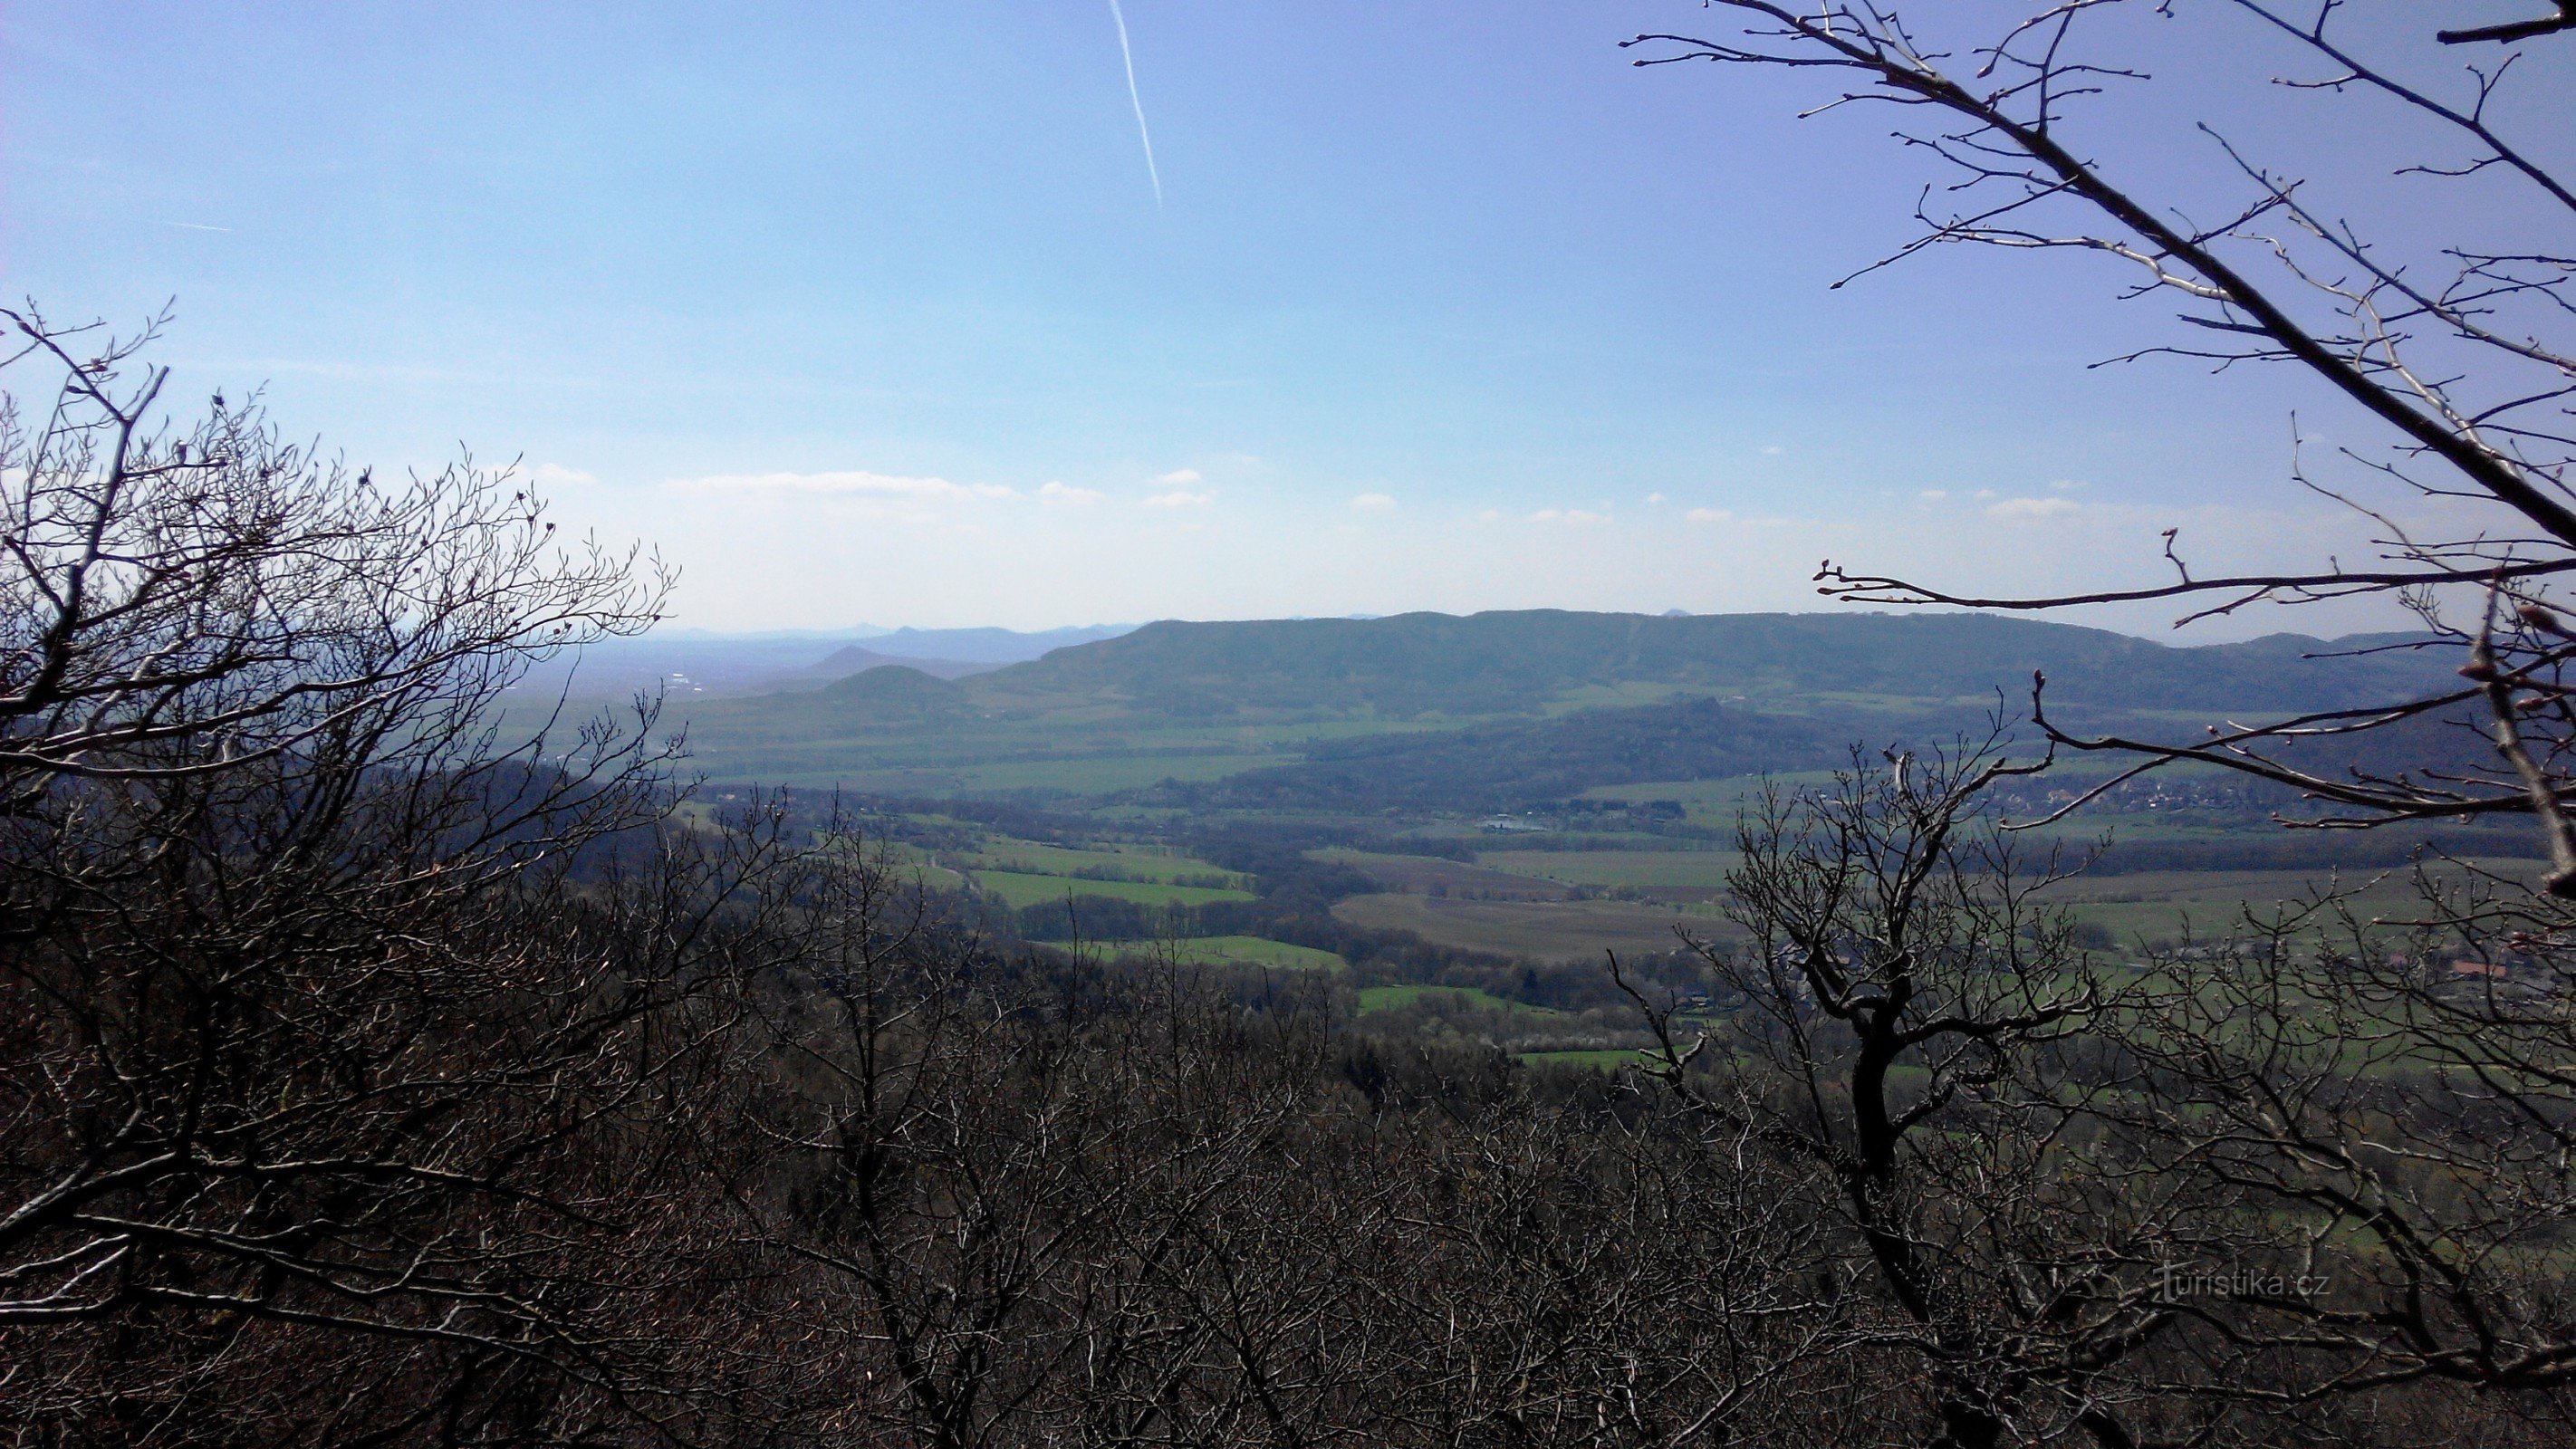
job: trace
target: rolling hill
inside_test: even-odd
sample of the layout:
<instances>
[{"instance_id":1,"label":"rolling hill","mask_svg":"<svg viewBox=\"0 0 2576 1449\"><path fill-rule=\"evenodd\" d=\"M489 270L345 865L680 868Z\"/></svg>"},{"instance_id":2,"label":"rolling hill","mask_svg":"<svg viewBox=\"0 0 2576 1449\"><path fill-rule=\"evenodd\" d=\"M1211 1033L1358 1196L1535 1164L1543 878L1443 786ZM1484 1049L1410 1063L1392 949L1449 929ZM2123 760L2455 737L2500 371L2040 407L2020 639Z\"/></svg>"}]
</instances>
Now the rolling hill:
<instances>
[{"instance_id":1,"label":"rolling hill","mask_svg":"<svg viewBox=\"0 0 2576 1449\"><path fill-rule=\"evenodd\" d=\"M1171 780L1198 788L1160 796L1171 808L1476 809L1602 785L1813 767L1838 755L1845 742L1971 729L1991 711L2024 712L2032 670L2048 672L2052 706L2071 720L2176 730L2218 715L2274 714L2413 695L2454 679L2440 651L2350 652L2396 641L2279 635L2239 644L2179 648L2102 630L1992 616L1896 614L1654 616L1545 610L1384 618L1159 624L950 681L904 666L873 668L821 689L685 702L684 714L703 768L724 778L942 793L1038 792L1102 798Z\"/></svg>"},{"instance_id":2,"label":"rolling hill","mask_svg":"<svg viewBox=\"0 0 2576 1449\"><path fill-rule=\"evenodd\" d=\"M1136 712L1183 718L1362 712L1396 718L1514 713L1595 691L1641 686L1781 701L1860 696L1926 699L2021 697L2035 669L2047 669L2059 695L2097 708L2297 710L2415 689L2445 670L2410 652L2328 660L2310 656L2387 639L2329 641L2284 634L2239 644L2178 648L2108 631L2015 618L1957 614L1808 614L1661 616L1534 610L1456 616L1420 613L1377 619L1150 624L1129 634L998 672L981 683L977 697L1000 707L1114 702Z\"/></svg>"},{"instance_id":3,"label":"rolling hill","mask_svg":"<svg viewBox=\"0 0 2576 1449\"><path fill-rule=\"evenodd\" d=\"M862 645L849 645L838 650L800 671L801 675L824 680L837 681L883 667L905 667L945 681L993 671L1006 666L993 662L886 654Z\"/></svg>"}]
</instances>

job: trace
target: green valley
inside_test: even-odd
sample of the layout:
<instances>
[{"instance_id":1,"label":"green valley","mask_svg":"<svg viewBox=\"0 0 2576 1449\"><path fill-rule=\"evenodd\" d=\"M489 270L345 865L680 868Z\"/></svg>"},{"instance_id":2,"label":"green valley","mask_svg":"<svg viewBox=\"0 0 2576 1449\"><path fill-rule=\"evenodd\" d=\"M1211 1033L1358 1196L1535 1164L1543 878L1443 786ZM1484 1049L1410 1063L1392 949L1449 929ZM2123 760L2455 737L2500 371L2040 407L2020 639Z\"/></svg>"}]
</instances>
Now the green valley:
<instances>
[{"instance_id":1,"label":"green valley","mask_svg":"<svg viewBox=\"0 0 2576 1449\"><path fill-rule=\"evenodd\" d=\"M957 894L1004 933L1134 952L1159 939L1182 959L1304 965L1408 959L1399 977L1447 960L1469 973L1676 952L1686 940L1731 940L1723 899L1739 821L1765 794L1823 785L1859 751L1951 749L2001 726L2027 757L2040 754L2028 717L2033 676L2045 672L2051 717L2069 730L2172 738L2220 718L2259 718L2435 689L2449 673L2439 658L2383 638L2329 642L2288 635L2193 649L2034 620L1948 614L1648 616L1541 611L1373 619L1156 624L951 679L893 662L822 684L677 700L696 765L732 792L783 787L814 811L838 794L866 807L865 828L926 886ZM2055 892L2105 942L2174 938L2247 906L2296 897L2339 872L2388 872L2425 850L2513 861L2533 847L2511 828L2435 824L2367 832L2283 832L2274 820L2300 802L2200 766L2126 783L2024 839L2085 868ZM2067 750L2049 771L1996 792L2006 817L2044 819L2108 779L2112 763Z\"/></svg>"}]
</instances>

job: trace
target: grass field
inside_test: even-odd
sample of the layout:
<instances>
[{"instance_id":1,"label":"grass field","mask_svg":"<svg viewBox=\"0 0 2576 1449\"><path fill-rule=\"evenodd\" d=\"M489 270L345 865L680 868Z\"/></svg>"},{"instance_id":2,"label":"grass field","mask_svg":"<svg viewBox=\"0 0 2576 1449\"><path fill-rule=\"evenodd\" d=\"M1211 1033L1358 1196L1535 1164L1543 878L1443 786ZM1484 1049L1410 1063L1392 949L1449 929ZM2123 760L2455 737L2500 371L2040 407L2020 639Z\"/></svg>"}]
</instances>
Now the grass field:
<instances>
[{"instance_id":1,"label":"grass field","mask_svg":"<svg viewBox=\"0 0 2576 1449\"><path fill-rule=\"evenodd\" d=\"M1346 864L1362 872L1388 891L1419 894L1441 894L1474 898L1562 899L1569 893L1559 885L1529 875L1491 869L1435 857L1376 854L1341 847L1314 852L1316 858Z\"/></svg>"},{"instance_id":2,"label":"grass field","mask_svg":"<svg viewBox=\"0 0 2576 1449\"><path fill-rule=\"evenodd\" d=\"M1518 1059L1526 1065L1537 1066L1551 1065L1584 1067L1602 1071L1612 1071L1624 1066L1638 1065L1644 1058L1638 1051L1630 1049L1601 1049L1595 1050L1541 1051L1518 1053Z\"/></svg>"},{"instance_id":3,"label":"grass field","mask_svg":"<svg viewBox=\"0 0 2576 1449\"><path fill-rule=\"evenodd\" d=\"M1250 936L1186 938L1176 943L1183 961L1192 964L1235 963L1295 969L1341 970L1347 965L1336 953Z\"/></svg>"},{"instance_id":4,"label":"grass field","mask_svg":"<svg viewBox=\"0 0 2576 1449\"><path fill-rule=\"evenodd\" d=\"M1561 1014L1546 1008L1509 1000L1475 988L1456 988L1416 984L1401 984L1363 988L1358 993L1358 1011L1363 1014L1409 1006L1427 997L1445 996L1458 999L1468 1005L1529 1015L1554 1016Z\"/></svg>"},{"instance_id":5,"label":"grass field","mask_svg":"<svg viewBox=\"0 0 2576 1449\"><path fill-rule=\"evenodd\" d=\"M1353 897L1334 906L1335 917L1365 929L1406 929L1442 945L1526 960L1599 962L1605 949L1628 953L1673 951L1680 945L1674 928L1686 926L1701 937L1722 933L1727 924L1712 916L1640 904L1572 901L1568 902L1446 899L1404 894L1378 894Z\"/></svg>"},{"instance_id":6,"label":"grass field","mask_svg":"<svg viewBox=\"0 0 2576 1449\"><path fill-rule=\"evenodd\" d=\"M1150 845L1109 845L1075 848L998 837L988 840L977 855L964 863L972 869L1072 877L1084 870L1096 870L1140 881L1168 884L1198 883L1209 877L1223 877L1230 888L1241 888L1248 884L1242 877L1202 860Z\"/></svg>"},{"instance_id":7,"label":"grass field","mask_svg":"<svg viewBox=\"0 0 2576 1449\"><path fill-rule=\"evenodd\" d=\"M1157 883L1084 880L1063 876L992 870L975 870L976 885L987 894L998 897L1014 909L1076 897L1092 896L1131 901L1150 906L1203 904L1214 901L1247 901L1255 898L1249 891L1182 886Z\"/></svg>"},{"instance_id":8,"label":"grass field","mask_svg":"<svg viewBox=\"0 0 2576 1449\"><path fill-rule=\"evenodd\" d=\"M1096 797L1173 780L1203 783L1247 770L1297 763L1310 742L1455 728L1460 721L1353 718L1210 724L1173 724L1133 718L1125 710L1098 700L1019 700L1004 712L926 724L858 725L838 721L821 702L780 706L776 697L685 701L664 724L687 722L697 765L714 778L902 795L1030 791Z\"/></svg>"},{"instance_id":9,"label":"grass field","mask_svg":"<svg viewBox=\"0 0 2576 1449\"><path fill-rule=\"evenodd\" d=\"M1489 868L1513 874L1538 877L1574 885L1716 891L1722 885L1725 871L1735 865L1737 857L1732 851L1494 851L1479 853L1479 863Z\"/></svg>"},{"instance_id":10,"label":"grass field","mask_svg":"<svg viewBox=\"0 0 2576 1449\"><path fill-rule=\"evenodd\" d=\"M952 891L962 889L967 883L966 875L950 867L961 859L954 852L930 852L918 846L876 838L861 837L855 839L869 861L878 862L904 880L918 879L930 889Z\"/></svg>"},{"instance_id":11,"label":"grass field","mask_svg":"<svg viewBox=\"0 0 2576 1449\"><path fill-rule=\"evenodd\" d=\"M1583 791L1583 798L1630 803L1664 800L1681 804L1691 824L1721 828L1732 827L1747 808L1759 802L1766 783L1791 797L1802 790L1830 788L1835 777L1832 771L1787 771L1766 775L1748 775L1717 779L1647 782L1596 787ZM2048 777L2078 790L2099 779L2108 769L2061 764ZM2136 817L2123 815L2120 824L2125 832ZM2188 772L2177 766L2177 778ZM2099 818L2087 817L2098 826Z\"/></svg>"},{"instance_id":12,"label":"grass field","mask_svg":"<svg viewBox=\"0 0 2576 1449\"><path fill-rule=\"evenodd\" d=\"M2181 871L2078 877L2049 888L2048 898L2072 908L2079 918L2107 929L2123 947L2143 941L2194 939L2211 940L2241 933L2248 909L2269 916L2286 903L2305 901L2332 889L2350 893L2352 911L2361 918L2405 918L2423 910L2411 870L2402 868L2341 871ZM2543 868L2534 860L2472 862L2511 879L2531 879ZM2437 873L2456 875L2460 867L2437 867Z\"/></svg>"},{"instance_id":13,"label":"grass field","mask_svg":"<svg viewBox=\"0 0 2576 1449\"><path fill-rule=\"evenodd\" d=\"M2243 933L2249 909L2261 917L2338 887L2349 894L2352 912L2363 919L2403 920L2422 910L2411 873L2402 869L2341 871L2177 871L2079 877L2049 888L2047 898L2072 910L2079 920L2108 930L2117 950L2132 950L2144 943L2211 941ZM1410 931L1440 945L1527 960L1598 962L1604 949L1627 954L1675 950L1677 926L1702 939L1729 940L1734 929L1708 905L1678 906L1636 902L1478 898L1455 891L1447 897L1425 895L1415 889L1352 897L1334 906L1336 917L1356 927ZM1494 852L1484 858L1533 872L1553 868L1555 880L1583 885L1632 885L1641 890L1679 889L1656 883L1683 879L1692 864L1706 870L1730 856L1676 852ZM2507 876L2527 876L2541 867L2533 860L2478 863Z\"/></svg>"},{"instance_id":14,"label":"grass field","mask_svg":"<svg viewBox=\"0 0 2576 1449\"><path fill-rule=\"evenodd\" d=\"M1632 803L1666 800L1681 804L1691 824L1724 828L1733 825L1744 808L1759 797L1764 782L1762 777L1734 777L1729 779L1649 782L1592 788L1583 792L1583 798ZM1828 772L1792 772L1769 777L1787 794L1803 786L1823 786L1832 780Z\"/></svg>"},{"instance_id":15,"label":"grass field","mask_svg":"<svg viewBox=\"0 0 2576 1449\"><path fill-rule=\"evenodd\" d=\"M955 764L888 765L858 760L841 767L815 766L813 756L829 752L830 741L807 751L773 753L741 751L709 756L709 770L722 769L726 776L813 789L834 788L902 795L1032 791L1091 796L1154 785L1166 779L1204 781L1293 761L1295 757L1266 754L1151 754Z\"/></svg>"}]
</instances>

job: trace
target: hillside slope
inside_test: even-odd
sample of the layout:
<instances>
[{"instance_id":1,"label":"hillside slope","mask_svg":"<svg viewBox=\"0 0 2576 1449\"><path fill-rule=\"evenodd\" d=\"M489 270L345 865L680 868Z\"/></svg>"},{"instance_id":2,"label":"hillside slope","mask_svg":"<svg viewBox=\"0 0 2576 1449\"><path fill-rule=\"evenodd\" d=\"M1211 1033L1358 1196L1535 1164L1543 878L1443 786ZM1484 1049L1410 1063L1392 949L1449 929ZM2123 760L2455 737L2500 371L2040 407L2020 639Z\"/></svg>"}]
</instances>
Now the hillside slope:
<instances>
[{"instance_id":1,"label":"hillside slope","mask_svg":"<svg viewBox=\"0 0 2576 1449\"><path fill-rule=\"evenodd\" d=\"M1952 614L1786 614L1671 617L1536 610L1456 616L1420 613L1380 619L1151 624L1122 637L1070 649L968 681L969 693L988 708L1026 713L1111 704L1137 714L1189 719L1367 714L1398 719L1509 714L1597 692L1644 686L1777 703L1860 697L1952 700L2026 697L2033 670L2046 669L2055 698L2097 709L2288 711L2404 694L2437 683L2446 664L2409 651L2347 659L2307 657L2360 643L2278 635L2240 644L2177 648L2107 631L2021 619Z\"/></svg>"},{"instance_id":2,"label":"hillside slope","mask_svg":"<svg viewBox=\"0 0 2576 1449\"><path fill-rule=\"evenodd\" d=\"M1166 792L1175 808L1468 808L1594 785L1808 767L1832 760L1849 740L1927 739L1977 727L2000 703L2007 717L2026 713L2031 671L2048 671L2052 707L2071 727L2188 735L2206 720L2380 701L2456 684L2449 656L2436 650L2349 655L2370 640L2320 641L2287 634L2229 646L2178 648L2105 631L2019 619L1958 615L1848 614L1655 617L1546 610L1354 620L1162 623L953 682L883 664L823 689L679 702L700 766L720 778L940 794L1031 790L1098 799L1171 780L1201 784L1242 776L1237 787Z\"/></svg>"},{"instance_id":3,"label":"hillside slope","mask_svg":"<svg viewBox=\"0 0 2576 1449\"><path fill-rule=\"evenodd\" d=\"M1854 715L1823 729L1815 719L1762 714L1700 698L1632 708L1581 710L1554 718L1500 720L1448 731L1390 734L1318 745L1298 764L1246 771L1213 782L1165 785L1139 798L1189 809L1365 812L1387 808L1474 813L1518 809L1575 795L1593 787L1641 782L1727 778L1763 772L1826 768L1846 761L1848 739L1878 740L1887 730L1883 722Z\"/></svg>"},{"instance_id":4,"label":"hillside slope","mask_svg":"<svg viewBox=\"0 0 2576 1449\"><path fill-rule=\"evenodd\" d=\"M805 676L828 681L838 681L863 672L886 667L905 667L946 681L1004 668L1001 664L971 660L889 655L861 645L851 645L839 649L800 672Z\"/></svg>"}]
</instances>

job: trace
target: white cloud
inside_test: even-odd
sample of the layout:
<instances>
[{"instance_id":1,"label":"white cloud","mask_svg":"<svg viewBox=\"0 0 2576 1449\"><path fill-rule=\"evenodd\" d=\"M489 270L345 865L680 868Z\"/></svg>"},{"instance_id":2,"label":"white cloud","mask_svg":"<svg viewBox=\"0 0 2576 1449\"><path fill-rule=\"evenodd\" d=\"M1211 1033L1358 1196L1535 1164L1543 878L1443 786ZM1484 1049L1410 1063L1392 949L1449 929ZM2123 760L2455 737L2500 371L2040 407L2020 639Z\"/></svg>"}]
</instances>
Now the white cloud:
<instances>
[{"instance_id":1,"label":"white cloud","mask_svg":"<svg viewBox=\"0 0 2576 1449\"><path fill-rule=\"evenodd\" d=\"M2068 491L2082 488L2088 486L2087 480L2076 480L2058 479L2049 481L2047 485L2051 490L2060 491Z\"/></svg>"},{"instance_id":2,"label":"white cloud","mask_svg":"<svg viewBox=\"0 0 2576 1449\"><path fill-rule=\"evenodd\" d=\"M1588 525L1607 521L1607 514L1589 510L1545 508L1528 514L1528 521L1543 523L1560 523L1578 525Z\"/></svg>"},{"instance_id":3,"label":"white cloud","mask_svg":"<svg viewBox=\"0 0 2576 1449\"><path fill-rule=\"evenodd\" d=\"M1142 500L1143 506L1165 508L1177 508L1206 505L1212 501L1212 492L1193 493L1182 488L1166 493L1150 496Z\"/></svg>"},{"instance_id":4,"label":"white cloud","mask_svg":"<svg viewBox=\"0 0 2576 1449\"><path fill-rule=\"evenodd\" d=\"M1922 501L1931 502L1938 502L1945 501L1949 496L1947 490L1939 489L1928 489L1920 492L1918 496Z\"/></svg>"},{"instance_id":5,"label":"white cloud","mask_svg":"<svg viewBox=\"0 0 2576 1449\"><path fill-rule=\"evenodd\" d=\"M541 486L587 485L598 481L594 474L551 463L537 465L530 474L531 481Z\"/></svg>"},{"instance_id":6,"label":"white cloud","mask_svg":"<svg viewBox=\"0 0 2576 1449\"><path fill-rule=\"evenodd\" d=\"M1733 521L1734 516L1729 510L1703 507L1690 510L1686 516L1687 521L1694 524L1721 524Z\"/></svg>"},{"instance_id":7,"label":"white cloud","mask_svg":"<svg viewBox=\"0 0 2576 1449\"><path fill-rule=\"evenodd\" d=\"M1767 456L1778 456L1784 454L1786 450L1782 445L1766 445L1761 448L1761 452Z\"/></svg>"},{"instance_id":8,"label":"white cloud","mask_svg":"<svg viewBox=\"0 0 2576 1449\"><path fill-rule=\"evenodd\" d=\"M1498 510L1488 508L1480 512L1479 517L1483 522L1497 522L1503 518L1503 514Z\"/></svg>"},{"instance_id":9,"label":"white cloud","mask_svg":"<svg viewBox=\"0 0 2576 1449\"><path fill-rule=\"evenodd\" d=\"M1649 505L1660 505L1666 501L1665 495L1660 492L1654 492L1647 495L1645 502Z\"/></svg>"},{"instance_id":10,"label":"white cloud","mask_svg":"<svg viewBox=\"0 0 2576 1449\"><path fill-rule=\"evenodd\" d=\"M1042 500L1070 504L1088 504L1100 501L1103 495L1096 490L1069 486L1059 481L1049 481L1038 490L1038 495Z\"/></svg>"},{"instance_id":11,"label":"white cloud","mask_svg":"<svg viewBox=\"0 0 2576 1449\"><path fill-rule=\"evenodd\" d=\"M1998 495L1993 489L1979 489L1972 495L1976 501L1987 501L1995 499Z\"/></svg>"},{"instance_id":12,"label":"white cloud","mask_svg":"<svg viewBox=\"0 0 2576 1449\"><path fill-rule=\"evenodd\" d=\"M1350 507L1356 510L1379 512L1388 511L1397 507L1397 501L1388 494L1372 492L1356 496L1350 502Z\"/></svg>"},{"instance_id":13,"label":"white cloud","mask_svg":"<svg viewBox=\"0 0 2576 1449\"><path fill-rule=\"evenodd\" d=\"M2047 498L2013 498L1992 504L1985 511L1988 516L2000 519L2036 519L2064 515L2077 511L2079 505L2068 499L2051 497Z\"/></svg>"},{"instance_id":14,"label":"white cloud","mask_svg":"<svg viewBox=\"0 0 2576 1449\"><path fill-rule=\"evenodd\" d=\"M718 475L674 481L671 486L683 491L737 494L792 493L881 497L919 501L1017 496L1014 489L994 484L961 485L937 477L904 477L861 471L809 473L780 472L754 475Z\"/></svg>"},{"instance_id":15,"label":"white cloud","mask_svg":"<svg viewBox=\"0 0 2576 1449\"><path fill-rule=\"evenodd\" d=\"M1156 481L1168 485L1183 487L1201 482L1203 477L1196 469L1184 468L1158 476Z\"/></svg>"}]
</instances>

